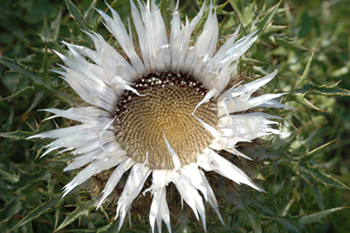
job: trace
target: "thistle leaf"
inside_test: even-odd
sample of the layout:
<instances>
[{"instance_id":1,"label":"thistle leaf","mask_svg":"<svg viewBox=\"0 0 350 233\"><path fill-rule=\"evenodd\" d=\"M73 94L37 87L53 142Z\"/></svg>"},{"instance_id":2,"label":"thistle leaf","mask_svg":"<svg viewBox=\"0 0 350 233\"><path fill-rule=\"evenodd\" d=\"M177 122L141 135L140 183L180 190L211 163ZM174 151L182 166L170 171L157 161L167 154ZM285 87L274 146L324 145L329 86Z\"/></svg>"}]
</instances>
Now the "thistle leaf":
<instances>
[{"instance_id":1,"label":"thistle leaf","mask_svg":"<svg viewBox=\"0 0 350 233\"><path fill-rule=\"evenodd\" d=\"M56 199L52 199L43 203L30 212L20 221L15 225L13 229L20 227L33 220L34 219L38 218L40 216L44 213L50 210L56 206L60 200L60 199L58 196Z\"/></svg>"},{"instance_id":2,"label":"thistle leaf","mask_svg":"<svg viewBox=\"0 0 350 233\"><path fill-rule=\"evenodd\" d=\"M245 7L242 3L242 1L231 0L230 3L231 5L237 13L240 20L244 28L249 25L252 21L254 16L254 12L253 11L256 4L256 2L254 1L250 4L246 6Z\"/></svg>"},{"instance_id":3,"label":"thistle leaf","mask_svg":"<svg viewBox=\"0 0 350 233\"><path fill-rule=\"evenodd\" d=\"M0 133L0 137L8 138L18 140L23 140L30 136L34 134L33 132L29 132L17 130L18 131L6 132L2 132Z\"/></svg>"},{"instance_id":4,"label":"thistle leaf","mask_svg":"<svg viewBox=\"0 0 350 233\"><path fill-rule=\"evenodd\" d=\"M0 222L5 222L7 221L20 210L22 205L20 201L18 196L16 196L12 198L10 202L8 202L5 206L0 212Z\"/></svg>"},{"instance_id":5,"label":"thistle leaf","mask_svg":"<svg viewBox=\"0 0 350 233\"><path fill-rule=\"evenodd\" d=\"M31 86L27 86L23 88L17 92L9 96L2 99L0 100L4 101L2 100L7 100L23 96L28 96L28 95L33 93L34 92L34 88Z\"/></svg>"},{"instance_id":6,"label":"thistle leaf","mask_svg":"<svg viewBox=\"0 0 350 233\"><path fill-rule=\"evenodd\" d=\"M25 67L17 61L8 59L9 58L0 58L0 63L1 63L7 66L11 71L16 72L22 75L31 81L34 85L35 90L40 91L49 92L53 94L62 100L70 104L71 105L73 105L73 102L69 95L65 92L53 86L49 80L45 79L38 73L32 70L27 67Z\"/></svg>"},{"instance_id":7,"label":"thistle leaf","mask_svg":"<svg viewBox=\"0 0 350 233\"><path fill-rule=\"evenodd\" d=\"M19 181L19 177L18 175L14 175L5 171L1 169L0 170L0 174L2 175L3 179L7 181L7 182L14 183L18 182Z\"/></svg>"},{"instance_id":8,"label":"thistle leaf","mask_svg":"<svg viewBox=\"0 0 350 233\"><path fill-rule=\"evenodd\" d=\"M49 28L48 23L45 15L44 18L44 22L42 31L39 35L41 38L43 42L53 42L58 40L59 36L59 32L61 21L62 16L62 12L59 12L59 13L56 18L51 24Z\"/></svg>"},{"instance_id":9,"label":"thistle leaf","mask_svg":"<svg viewBox=\"0 0 350 233\"><path fill-rule=\"evenodd\" d=\"M300 172L304 172L310 175L316 179L317 180L321 181L324 185L329 186L327 185L333 186L339 188L346 189L350 189L349 187L341 182L334 178L329 175L327 175L320 171L320 169L316 167L313 167L307 163L306 164L302 163L298 163L298 168Z\"/></svg>"},{"instance_id":10,"label":"thistle leaf","mask_svg":"<svg viewBox=\"0 0 350 233\"><path fill-rule=\"evenodd\" d=\"M262 19L258 21L257 28L260 29L260 35L261 35L263 30L269 25L277 12L277 10L279 6L282 1L279 2L268 10L268 12L264 15Z\"/></svg>"},{"instance_id":11,"label":"thistle leaf","mask_svg":"<svg viewBox=\"0 0 350 233\"><path fill-rule=\"evenodd\" d=\"M314 223L319 221L324 217L339 210L346 209L350 208L350 207L337 207L339 208L334 208L322 211L302 217L298 220L299 222L300 223L304 225Z\"/></svg>"},{"instance_id":12,"label":"thistle leaf","mask_svg":"<svg viewBox=\"0 0 350 233\"><path fill-rule=\"evenodd\" d=\"M68 225L73 222L77 219L83 216L88 217L90 211L94 209L98 203L97 200L92 200L85 203L78 203L78 205L74 211L70 213L55 231L57 231L61 230Z\"/></svg>"},{"instance_id":13,"label":"thistle leaf","mask_svg":"<svg viewBox=\"0 0 350 233\"><path fill-rule=\"evenodd\" d=\"M325 96L350 96L350 90L345 89L338 87L338 84L342 81L339 81L333 85L329 86L325 85L322 85L306 84L303 89L309 89L310 91L309 93L317 94Z\"/></svg>"},{"instance_id":14,"label":"thistle leaf","mask_svg":"<svg viewBox=\"0 0 350 233\"><path fill-rule=\"evenodd\" d=\"M69 11L71 15L76 21L82 30L89 31L90 27L85 20L85 19L81 12L71 0L65 0L65 2Z\"/></svg>"}]
</instances>

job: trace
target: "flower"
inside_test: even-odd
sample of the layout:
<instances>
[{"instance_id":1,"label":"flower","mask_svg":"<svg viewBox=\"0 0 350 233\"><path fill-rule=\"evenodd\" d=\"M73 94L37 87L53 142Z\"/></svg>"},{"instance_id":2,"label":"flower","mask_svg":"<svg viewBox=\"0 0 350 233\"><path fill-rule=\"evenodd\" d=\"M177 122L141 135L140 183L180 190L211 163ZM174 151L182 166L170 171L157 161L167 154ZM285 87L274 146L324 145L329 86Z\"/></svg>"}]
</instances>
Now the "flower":
<instances>
[{"instance_id":1,"label":"flower","mask_svg":"<svg viewBox=\"0 0 350 233\"><path fill-rule=\"evenodd\" d=\"M193 45L191 41L192 32L204 14L204 4L195 18L181 25L177 5L172 19L169 39L161 13L153 0L150 5L139 2L139 8L130 0L134 25L137 33L138 45L134 45L132 32L127 32L118 13L109 6L113 18L98 9L105 25L117 40L125 55L123 56L104 40L102 36L94 32L85 32L94 42L95 50L64 42L70 51L72 59L60 53L56 52L66 65L61 67L66 71L57 71L64 79L89 106L66 109L45 109L50 113L82 123L71 127L53 130L35 135L30 138L52 138L56 140L47 145L48 149L42 156L61 148L77 156L65 169L65 171L82 168L75 178L65 186L63 196L95 175L107 170L113 169L105 185L98 207L106 200L116 187L124 173L130 169L130 173L117 204L116 218L120 217L119 230L132 203L140 193L146 180L152 173L152 185L144 191L154 195L150 209L149 220L153 233L156 220L160 233L162 219L171 233L169 208L166 199L166 188L169 183L174 183L182 198L190 206L198 220L199 214L205 228L205 209L199 190L205 199L214 209L222 221L214 193L203 171L213 171L239 184L245 184L257 190L262 191L244 172L218 153L223 150L245 158L250 159L236 149L237 143L250 141L256 138L280 132L270 126L277 123L270 119L279 117L260 112L243 112L256 107L268 107L281 108L288 107L274 100L284 94L266 94L255 97L250 96L275 77L277 71L244 85L238 84L228 89L228 82L236 73L237 60L254 42L258 37L254 32L235 42L239 29L216 51L219 30L216 14L210 10L201 34Z\"/></svg>"}]
</instances>

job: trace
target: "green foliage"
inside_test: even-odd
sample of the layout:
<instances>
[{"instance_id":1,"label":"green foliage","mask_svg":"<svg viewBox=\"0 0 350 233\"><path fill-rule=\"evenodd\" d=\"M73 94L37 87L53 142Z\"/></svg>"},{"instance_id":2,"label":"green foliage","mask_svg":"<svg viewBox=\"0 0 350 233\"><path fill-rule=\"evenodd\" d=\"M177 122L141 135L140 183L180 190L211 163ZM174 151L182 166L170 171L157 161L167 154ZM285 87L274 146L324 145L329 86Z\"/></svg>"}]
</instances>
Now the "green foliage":
<instances>
[{"instance_id":1,"label":"green foliage","mask_svg":"<svg viewBox=\"0 0 350 233\"><path fill-rule=\"evenodd\" d=\"M227 1L214 1L220 24L221 44L241 24L241 37L258 29L259 39L240 62L240 67L253 77L263 75L275 69L279 69L278 78L268 88L267 92L290 92L282 101L295 109L291 111L270 110L273 114L285 117L280 127L285 134L278 138L271 138L268 150L260 147L241 147L243 151L255 159L254 163L236 162L267 191L261 194L246 188L226 183L211 184L219 198L220 211L225 221L224 227L217 217L207 209L208 232L226 232L230 231L245 232L346 232L350 227L346 217L350 203L347 197L349 193L350 163L347 153L350 142L349 128L350 114L347 107L350 85L350 55L349 12L344 0L331 5L328 1L309 1L268 2L231 0ZM119 223L114 219L114 208L95 210L96 200L86 194L83 187L62 198L62 187L74 177L75 173L62 172L71 155L50 153L47 157L38 159L47 141L25 139L35 133L69 125L64 119L41 121L49 115L37 110L53 107L64 109L81 102L75 93L52 71L60 61L52 50L70 55L60 40L91 47L91 39L80 30L95 30L106 37L110 34L103 28L100 18L94 8L106 9L106 4L97 1L78 2L69 0L48 2L40 1L18 1L13 4L9 1L3 1L0 11L1 74L0 85L0 149L0 228L7 232L115 232ZM132 229L125 224L120 232L148 232L147 216L132 216ZM180 8L183 15L193 16L204 1L186 1ZM129 13L129 1L115 1L109 4L120 13L126 24ZM171 12L175 5L173 0L158 1L166 23L171 22ZM197 232L203 230L200 223L189 221L175 232Z\"/></svg>"}]
</instances>

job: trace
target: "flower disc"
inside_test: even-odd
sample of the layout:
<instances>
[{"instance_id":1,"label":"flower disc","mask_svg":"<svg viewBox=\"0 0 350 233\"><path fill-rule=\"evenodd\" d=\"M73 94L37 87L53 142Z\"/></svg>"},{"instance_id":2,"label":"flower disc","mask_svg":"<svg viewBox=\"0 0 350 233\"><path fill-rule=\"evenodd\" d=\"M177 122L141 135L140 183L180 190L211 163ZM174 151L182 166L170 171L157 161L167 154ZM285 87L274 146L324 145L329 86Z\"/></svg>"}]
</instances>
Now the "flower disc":
<instances>
[{"instance_id":1,"label":"flower disc","mask_svg":"<svg viewBox=\"0 0 350 233\"><path fill-rule=\"evenodd\" d=\"M181 165L183 166L197 161L197 154L202 153L204 149L208 147L214 138L192 114L198 104L203 98L208 91L201 84L188 74L180 73L162 72L164 73L150 73L139 78L134 86L139 95L131 91L126 91L120 99L115 112L116 121L115 122L117 140L121 145L136 162L143 163L146 159L146 154L148 154L148 166L154 169L173 169L174 165L172 157L168 149L164 136L179 158ZM216 102L213 99L199 106L194 114L208 124L214 127L217 122Z\"/></svg>"}]
</instances>

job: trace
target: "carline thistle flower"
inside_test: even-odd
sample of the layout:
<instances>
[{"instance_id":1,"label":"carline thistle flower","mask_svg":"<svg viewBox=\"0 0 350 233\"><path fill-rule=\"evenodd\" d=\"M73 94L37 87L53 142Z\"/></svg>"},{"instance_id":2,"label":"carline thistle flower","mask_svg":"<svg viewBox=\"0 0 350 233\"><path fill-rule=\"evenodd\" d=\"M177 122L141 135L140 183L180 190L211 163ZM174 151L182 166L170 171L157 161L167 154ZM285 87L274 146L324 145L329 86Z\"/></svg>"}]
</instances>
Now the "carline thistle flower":
<instances>
[{"instance_id":1,"label":"carline thistle flower","mask_svg":"<svg viewBox=\"0 0 350 233\"><path fill-rule=\"evenodd\" d=\"M69 49L73 59L56 52L65 64L64 71L57 71L64 79L89 106L65 110L55 109L45 109L56 117L60 116L82 123L71 127L53 130L35 135L30 138L54 138L44 155L61 148L77 156L64 170L82 169L64 188L63 197L76 187L97 174L113 169L102 191L98 207L104 203L116 188L123 175L130 170L129 175L117 203L116 218L120 217L119 230L135 198L140 194L146 180L152 175L151 184L142 193L150 192L153 196L149 214L149 222L153 233L156 220L160 233L162 220L166 224L168 231L171 232L169 208L166 199L166 187L170 182L175 185L181 197L193 211L197 219L201 218L204 228L206 228L204 198L216 212L222 222L216 197L203 171L213 171L239 184L245 184L257 190L262 191L244 172L218 153L223 150L248 159L248 157L236 149L237 143L248 142L259 137L280 133L277 129L271 127L277 117L261 112L244 112L256 107L289 108L275 100L284 94L265 94L255 97L250 96L276 76L277 70L261 78L243 85L239 83L231 88L227 87L229 82L236 74L237 59L246 52L258 37L254 32L235 42L240 29L235 31L222 47L217 50L219 28L216 15L211 6L204 26L197 40L192 45L191 36L197 24L203 16L205 3L197 15L190 21L186 18L185 24L181 24L177 5L172 17L170 37L168 38L166 28L160 11L153 0L145 4L138 1L139 8L130 0L131 12L139 43L135 46L131 31L128 33L118 13L109 6L112 18L101 10L97 10L102 17L105 25L118 42L127 59L106 42L100 34L93 32L85 32L94 42L95 50L85 47L63 42Z\"/></svg>"}]
</instances>

